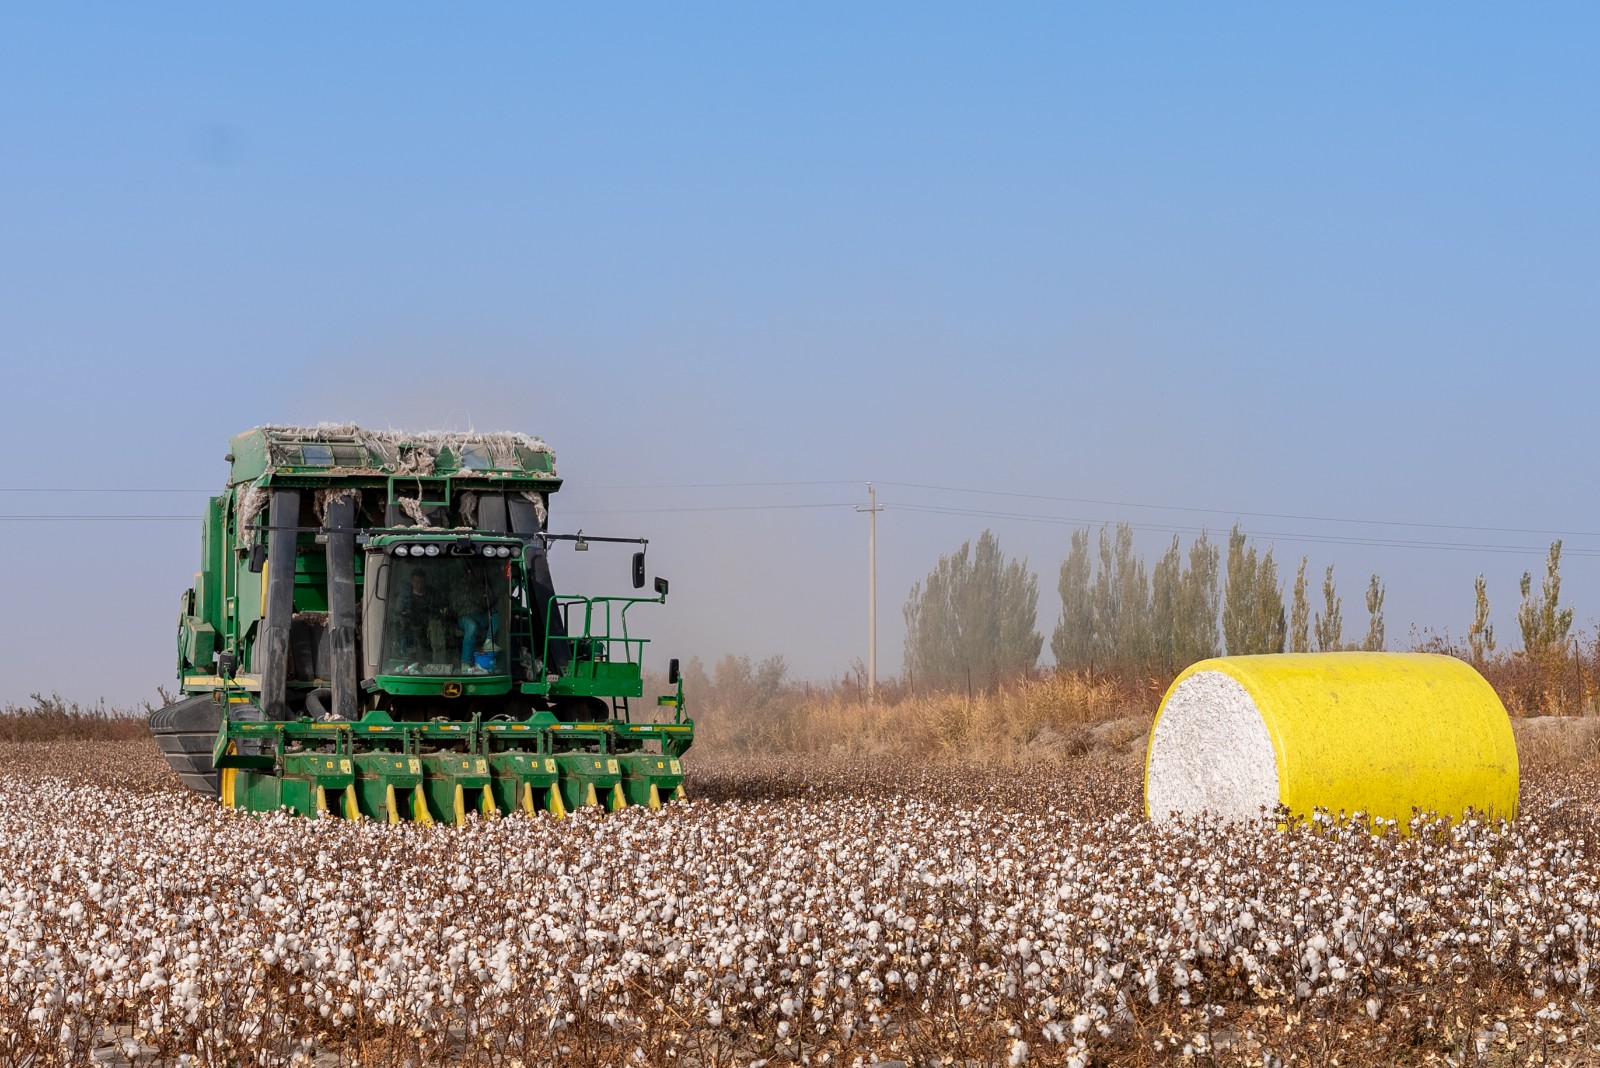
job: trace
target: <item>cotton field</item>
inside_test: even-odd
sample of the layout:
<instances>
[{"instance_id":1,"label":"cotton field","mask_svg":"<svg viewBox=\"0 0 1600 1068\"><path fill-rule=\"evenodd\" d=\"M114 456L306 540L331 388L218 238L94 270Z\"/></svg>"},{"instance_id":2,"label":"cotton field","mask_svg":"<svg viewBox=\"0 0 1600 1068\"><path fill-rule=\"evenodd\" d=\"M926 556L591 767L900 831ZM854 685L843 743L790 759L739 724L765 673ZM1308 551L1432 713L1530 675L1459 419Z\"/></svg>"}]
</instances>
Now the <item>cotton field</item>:
<instances>
[{"instance_id":1,"label":"cotton field","mask_svg":"<svg viewBox=\"0 0 1600 1068\"><path fill-rule=\"evenodd\" d=\"M649 1065L930 1064L1316 1063L1581 1061L1594 1056L1600 902L1594 775L1544 772L1525 787L1524 816L1515 825L1418 823L1410 836L1320 824L1297 832L1191 824L1154 828L1141 817L1136 770L1095 759L995 772L827 762L701 765L686 806L563 819L514 816L453 828L227 814L177 787L146 743L5 747L0 796L0 1063Z\"/></svg>"}]
</instances>

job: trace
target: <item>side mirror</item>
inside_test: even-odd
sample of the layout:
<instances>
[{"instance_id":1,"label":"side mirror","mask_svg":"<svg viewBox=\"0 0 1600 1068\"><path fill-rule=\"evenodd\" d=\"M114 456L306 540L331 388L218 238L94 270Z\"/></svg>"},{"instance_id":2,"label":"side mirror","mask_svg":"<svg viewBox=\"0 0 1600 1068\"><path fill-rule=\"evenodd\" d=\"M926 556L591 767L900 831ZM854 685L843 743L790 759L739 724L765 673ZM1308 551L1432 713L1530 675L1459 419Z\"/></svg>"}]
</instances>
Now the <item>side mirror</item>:
<instances>
[{"instance_id":1,"label":"side mirror","mask_svg":"<svg viewBox=\"0 0 1600 1068\"><path fill-rule=\"evenodd\" d=\"M233 679L237 669L237 654L231 651L227 651L220 653L217 659L219 675L225 679Z\"/></svg>"},{"instance_id":2,"label":"side mirror","mask_svg":"<svg viewBox=\"0 0 1600 1068\"><path fill-rule=\"evenodd\" d=\"M258 542L251 547L248 568L249 572L258 574L262 572L267 558L267 545L263 542Z\"/></svg>"},{"instance_id":3,"label":"side mirror","mask_svg":"<svg viewBox=\"0 0 1600 1068\"><path fill-rule=\"evenodd\" d=\"M664 599L667 595L669 586L668 580L662 577L657 577L654 581L654 589L659 596Z\"/></svg>"},{"instance_id":4,"label":"side mirror","mask_svg":"<svg viewBox=\"0 0 1600 1068\"><path fill-rule=\"evenodd\" d=\"M645 554L642 550L634 553L632 557L632 584L635 589L643 588L645 584Z\"/></svg>"},{"instance_id":5,"label":"side mirror","mask_svg":"<svg viewBox=\"0 0 1600 1068\"><path fill-rule=\"evenodd\" d=\"M679 680L681 676L680 663L677 658L672 658L669 662L667 679L669 685L675 685Z\"/></svg>"}]
</instances>

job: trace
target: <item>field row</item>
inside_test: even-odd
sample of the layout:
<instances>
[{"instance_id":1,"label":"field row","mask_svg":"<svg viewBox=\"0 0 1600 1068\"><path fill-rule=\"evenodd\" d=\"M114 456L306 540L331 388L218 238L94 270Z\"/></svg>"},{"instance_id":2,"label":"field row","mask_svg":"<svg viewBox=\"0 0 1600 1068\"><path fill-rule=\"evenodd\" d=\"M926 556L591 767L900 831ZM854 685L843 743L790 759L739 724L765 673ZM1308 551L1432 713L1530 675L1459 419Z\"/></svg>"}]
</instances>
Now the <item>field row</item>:
<instances>
[{"instance_id":1,"label":"field row","mask_svg":"<svg viewBox=\"0 0 1600 1068\"><path fill-rule=\"evenodd\" d=\"M986 1063L1124 1063L1209 1054L1225 1060L1304 1062L1341 1050L1368 1058L1563 1055L1588 1051L1600 937L1600 872L1592 861L1594 776L1546 772L1529 790L1517 825L1418 825L1409 837L1322 825L1294 832L1191 824L1155 829L1139 815L1137 781L1125 768L1084 760L1009 772L777 760L700 769L687 806L564 819L516 816L451 828L227 814L176 788L146 748L110 744L8 748L0 792L0 1063L82 1063L114 1033L158 1058L208 1065L268 1063L713 1064L976 1060Z\"/></svg>"}]
</instances>

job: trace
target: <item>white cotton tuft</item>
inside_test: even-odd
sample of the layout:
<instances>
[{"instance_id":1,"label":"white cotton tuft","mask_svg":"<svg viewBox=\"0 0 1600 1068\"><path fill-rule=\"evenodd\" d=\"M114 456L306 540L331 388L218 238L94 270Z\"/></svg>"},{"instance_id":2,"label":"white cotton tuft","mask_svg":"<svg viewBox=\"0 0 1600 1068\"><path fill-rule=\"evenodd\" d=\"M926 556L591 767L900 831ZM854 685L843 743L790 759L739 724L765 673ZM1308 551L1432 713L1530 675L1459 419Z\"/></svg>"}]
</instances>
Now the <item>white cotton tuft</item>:
<instances>
[{"instance_id":1,"label":"white cotton tuft","mask_svg":"<svg viewBox=\"0 0 1600 1068\"><path fill-rule=\"evenodd\" d=\"M1153 733L1147 775L1147 807L1152 820L1166 820L1172 815L1193 816L1205 813L1229 820L1253 820L1279 803L1280 791L1275 750L1263 716L1243 684L1220 671L1200 671L1183 680L1166 699Z\"/></svg>"}]
</instances>

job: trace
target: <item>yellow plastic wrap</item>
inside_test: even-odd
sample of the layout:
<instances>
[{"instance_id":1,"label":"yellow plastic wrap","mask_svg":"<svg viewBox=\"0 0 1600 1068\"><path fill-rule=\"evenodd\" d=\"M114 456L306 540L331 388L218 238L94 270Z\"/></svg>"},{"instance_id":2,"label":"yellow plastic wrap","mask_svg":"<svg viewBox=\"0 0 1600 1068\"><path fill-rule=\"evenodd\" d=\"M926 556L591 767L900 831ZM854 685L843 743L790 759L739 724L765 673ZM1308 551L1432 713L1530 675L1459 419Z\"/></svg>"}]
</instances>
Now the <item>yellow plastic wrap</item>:
<instances>
[{"instance_id":1,"label":"yellow plastic wrap","mask_svg":"<svg viewBox=\"0 0 1600 1068\"><path fill-rule=\"evenodd\" d=\"M1348 653L1220 657L1196 663L1178 676L1164 698L1152 732L1146 762L1146 810L1155 818L1208 810L1224 816L1248 817L1272 794L1295 815L1305 816L1316 808L1395 819L1405 823L1414 808L1458 816L1470 809L1507 818L1515 817L1519 787L1518 759L1509 717L1493 689L1469 664L1439 654ZM1265 731L1253 723L1251 705Z\"/></svg>"}]
</instances>

